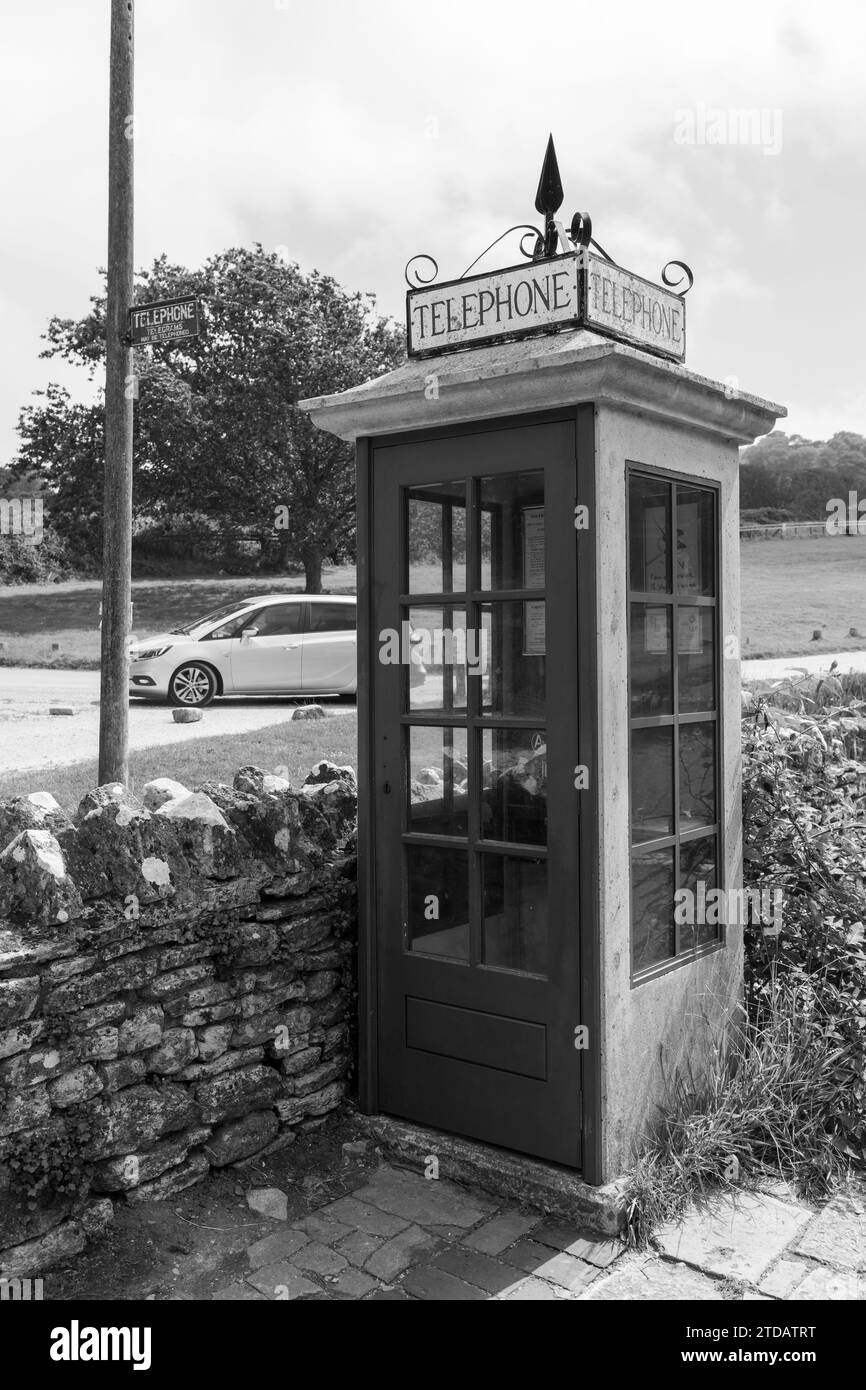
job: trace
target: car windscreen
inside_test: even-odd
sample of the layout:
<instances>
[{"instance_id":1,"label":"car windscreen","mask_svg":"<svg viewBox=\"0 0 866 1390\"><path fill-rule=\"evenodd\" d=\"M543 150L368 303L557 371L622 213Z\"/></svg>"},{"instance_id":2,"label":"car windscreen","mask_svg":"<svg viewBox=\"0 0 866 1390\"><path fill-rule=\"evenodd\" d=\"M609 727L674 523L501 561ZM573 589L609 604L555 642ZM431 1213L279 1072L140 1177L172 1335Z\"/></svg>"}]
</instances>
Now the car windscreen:
<instances>
[{"instance_id":1,"label":"car windscreen","mask_svg":"<svg viewBox=\"0 0 866 1390\"><path fill-rule=\"evenodd\" d=\"M235 601L234 603L228 604L189 624L172 629L173 634L198 637L210 627L239 613L253 610L254 604L245 605L241 602Z\"/></svg>"}]
</instances>

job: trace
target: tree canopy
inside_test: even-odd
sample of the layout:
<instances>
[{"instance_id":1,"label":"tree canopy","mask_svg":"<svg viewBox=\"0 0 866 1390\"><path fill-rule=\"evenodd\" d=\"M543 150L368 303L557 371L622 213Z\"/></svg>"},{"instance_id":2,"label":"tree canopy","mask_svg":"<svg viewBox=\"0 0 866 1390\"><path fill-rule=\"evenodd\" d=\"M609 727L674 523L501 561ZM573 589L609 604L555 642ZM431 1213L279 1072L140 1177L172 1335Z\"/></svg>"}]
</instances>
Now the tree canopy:
<instances>
[{"instance_id":1,"label":"tree canopy","mask_svg":"<svg viewBox=\"0 0 866 1390\"><path fill-rule=\"evenodd\" d=\"M833 498L847 499L850 490L866 497L866 437L850 432L838 432L826 441L812 441L797 435L789 436L778 430L741 451L740 502L742 511L772 508L781 510L793 520L824 520L828 501Z\"/></svg>"},{"instance_id":2,"label":"tree canopy","mask_svg":"<svg viewBox=\"0 0 866 1390\"><path fill-rule=\"evenodd\" d=\"M320 592L323 563L353 556L355 484L352 446L316 429L296 404L299 399L341 391L390 369L404 358L403 330L376 312L374 296L346 291L333 279L316 271L309 273L258 246L231 249L210 258L198 271L170 263L164 255L137 277L137 304L195 293L204 302L206 329L197 340L135 349L134 507L138 524L202 527L228 548L242 535L255 534L280 565L303 564L308 592ZM104 460L102 403L78 405L65 389L53 384L20 414L18 468L42 475L46 484L53 523L79 553L99 555ZM80 319L51 318L42 355L85 367L93 377L104 369L106 302L104 292L92 297L89 312Z\"/></svg>"}]
</instances>

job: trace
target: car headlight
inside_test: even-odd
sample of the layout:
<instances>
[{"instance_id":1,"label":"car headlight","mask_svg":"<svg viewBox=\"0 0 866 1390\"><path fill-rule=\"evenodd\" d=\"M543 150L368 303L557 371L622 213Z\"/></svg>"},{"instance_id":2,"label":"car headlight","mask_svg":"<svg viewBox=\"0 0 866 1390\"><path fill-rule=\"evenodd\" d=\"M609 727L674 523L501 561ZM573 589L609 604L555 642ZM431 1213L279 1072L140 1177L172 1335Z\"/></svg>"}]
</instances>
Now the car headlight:
<instances>
[{"instance_id":1,"label":"car headlight","mask_svg":"<svg viewBox=\"0 0 866 1390\"><path fill-rule=\"evenodd\" d=\"M162 647L143 650L131 653L131 660L138 661L155 659L163 655L171 649L170 645Z\"/></svg>"}]
</instances>

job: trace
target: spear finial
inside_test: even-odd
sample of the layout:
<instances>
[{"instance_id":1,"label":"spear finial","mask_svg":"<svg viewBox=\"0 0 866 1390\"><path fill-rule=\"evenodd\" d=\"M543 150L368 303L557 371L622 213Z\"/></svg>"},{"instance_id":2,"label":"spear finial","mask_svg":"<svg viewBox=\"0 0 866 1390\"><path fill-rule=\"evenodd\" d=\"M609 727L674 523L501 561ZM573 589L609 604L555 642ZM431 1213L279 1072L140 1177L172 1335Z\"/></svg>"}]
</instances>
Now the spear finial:
<instances>
[{"instance_id":1,"label":"spear finial","mask_svg":"<svg viewBox=\"0 0 866 1390\"><path fill-rule=\"evenodd\" d=\"M550 134L546 150L535 201L536 210L550 220L562 205L564 194L552 134Z\"/></svg>"}]
</instances>

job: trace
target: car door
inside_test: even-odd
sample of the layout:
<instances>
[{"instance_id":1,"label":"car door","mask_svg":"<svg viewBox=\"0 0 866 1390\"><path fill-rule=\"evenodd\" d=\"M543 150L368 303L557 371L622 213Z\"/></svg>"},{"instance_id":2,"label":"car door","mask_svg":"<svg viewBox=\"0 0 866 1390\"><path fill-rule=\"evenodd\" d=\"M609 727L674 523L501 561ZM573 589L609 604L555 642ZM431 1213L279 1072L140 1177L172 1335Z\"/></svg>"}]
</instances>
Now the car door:
<instances>
[{"instance_id":1,"label":"car door","mask_svg":"<svg viewBox=\"0 0 866 1390\"><path fill-rule=\"evenodd\" d=\"M305 601L300 598L264 606L249 618L245 630L252 635L241 635L233 640L231 658L233 687L237 692L298 694L302 688L302 638Z\"/></svg>"},{"instance_id":2,"label":"car door","mask_svg":"<svg viewBox=\"0 0 866 1390\"><path fill-rule=\"evenodd\" d=\"M356 603L319 601L310 599L306 631L303 642L302 675L304 693L330 693L353 689L356 681Z\"/></svg>"}]
</instances>

